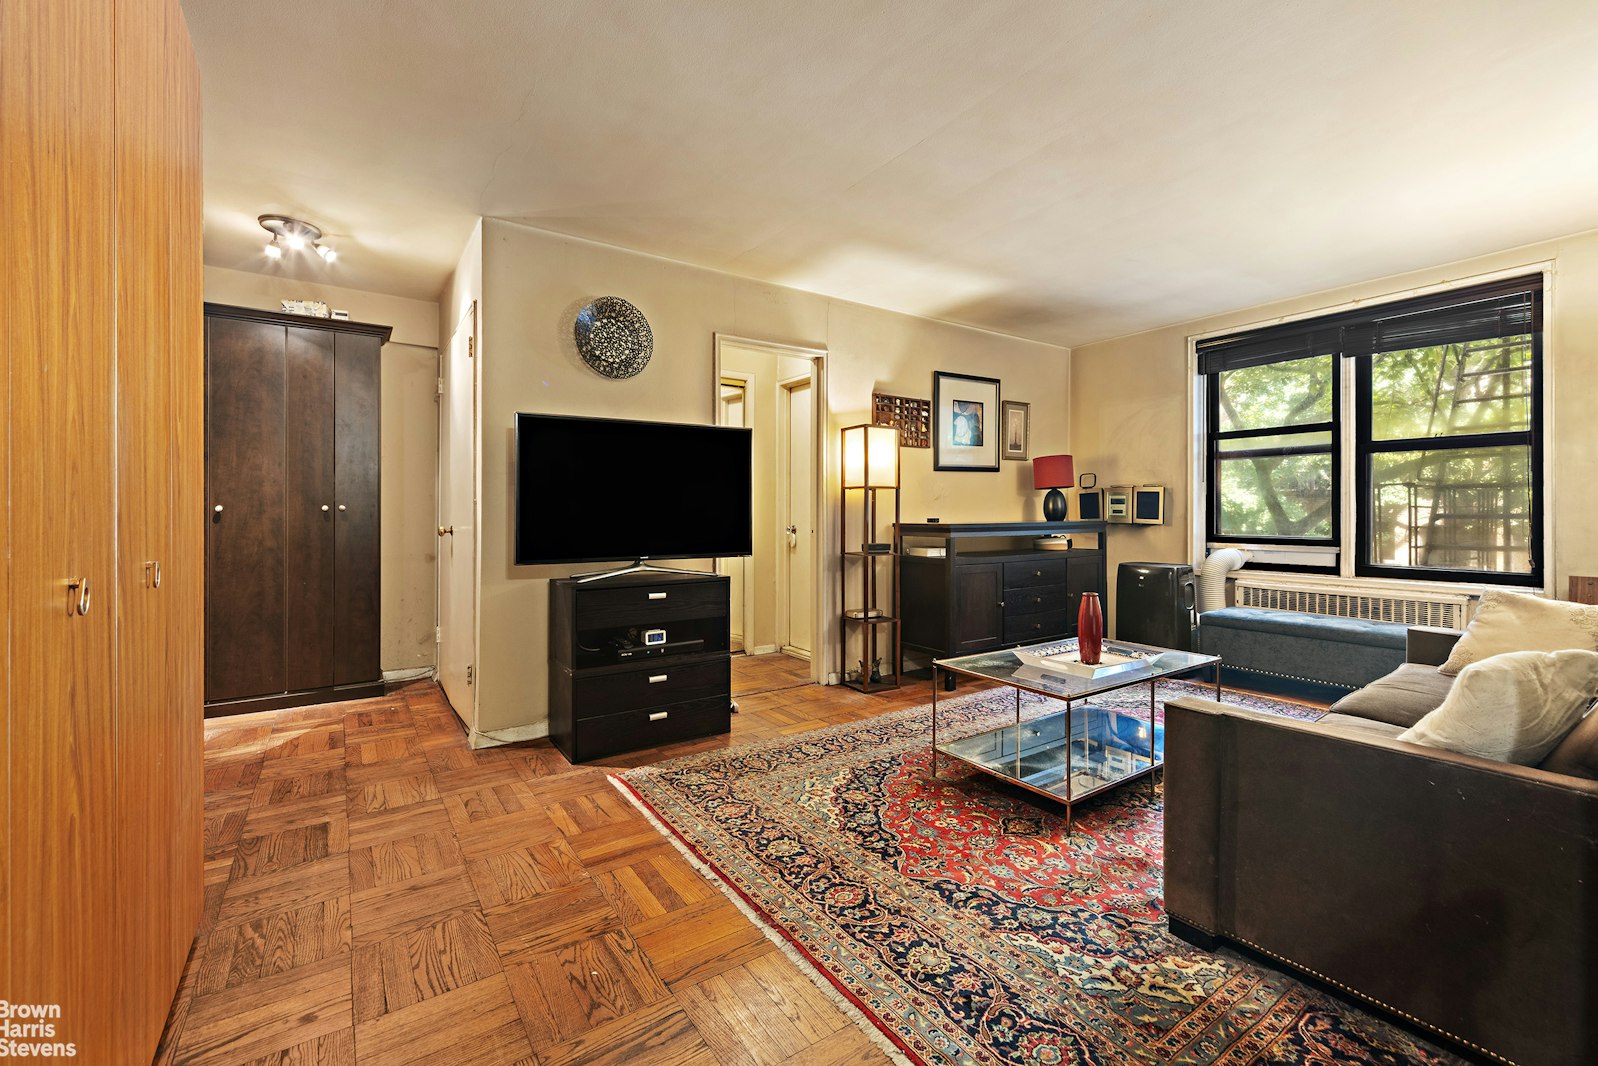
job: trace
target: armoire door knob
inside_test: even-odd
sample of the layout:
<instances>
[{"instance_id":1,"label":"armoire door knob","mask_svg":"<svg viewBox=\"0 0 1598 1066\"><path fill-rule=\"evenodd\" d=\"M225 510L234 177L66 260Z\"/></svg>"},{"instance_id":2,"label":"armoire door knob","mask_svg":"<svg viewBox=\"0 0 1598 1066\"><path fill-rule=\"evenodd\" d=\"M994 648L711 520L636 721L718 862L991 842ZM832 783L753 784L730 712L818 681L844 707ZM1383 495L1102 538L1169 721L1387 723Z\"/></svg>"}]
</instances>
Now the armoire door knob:
<instances>
[{"instance_id":1,"label":"armoire door knob","mask_svg":"<svg viewBox=\"0 0 1598 1066\"><path fill-rule=\"evenodd\" d=\"M75 605L69 601L69 614L86 615L90 608L90 580L86 577L68 581L68 589L77 593Z\"/></svg>"},{"instance_id":2,"label":"armoire door knob","mask_svg":"<svg viewBox=\"0 0 1598 1066\"><path fill-rule=\"evenodd\" d=\"M323 513L330 511L329 505L323 504L320 509Z\"/></svg>"},{"instance_id":3,"label":"armoire door knob","mask_svg":"<svg viewBox=\"0 0 1598 1066\"><path fill-rule=\"evenodd\" d=\"M339 512L345 512L347 509L346 505L340 504L337 508Z\"/></svg>"},{"instance_id":4,"label":"armoire door knob","mask_svg":"<svg viewBox=\"0 0 1598 1066\"><path fill-rule=\"evenodd\" d=\"M223 505L219 504L214 506L214 512L218 514L222 513L224 509Z\"/></svg>"},{"instance_id":5,"label":"armoire door knob","mask_svg":"<svg viewBox=\"0 0 1598 1066\"><path fill-rule=\"evenodd\" d=\"M146 572L146 586L153 589L159 589L161 585L161 570L159 561L148 561L144 563L144 568Z\"/></svg>"}]
</instances>

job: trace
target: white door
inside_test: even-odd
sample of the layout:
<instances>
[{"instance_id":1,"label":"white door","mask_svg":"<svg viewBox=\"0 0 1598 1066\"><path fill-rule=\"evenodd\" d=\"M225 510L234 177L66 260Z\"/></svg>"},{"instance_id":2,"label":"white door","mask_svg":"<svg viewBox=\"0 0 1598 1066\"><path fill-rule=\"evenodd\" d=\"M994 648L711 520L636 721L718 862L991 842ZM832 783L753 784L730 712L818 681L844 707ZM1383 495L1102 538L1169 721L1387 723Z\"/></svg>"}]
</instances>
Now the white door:
<instances>
[{"instance_id":1,"label":"white door","mask_svg":"<svg viewBox=\"0 0 1598 1066\"><path fill-rule=\"evenodd\" d=\"M745 604L748 559L741 557L718 560L718 570L729 577L730 589L730 632L731 650L735 652L745 651L747 644L747 626ZM719 425L748 428L747 416L748 409L745 383L731 379L724 379L720 385Z\"/></svg>"},{"instance_id":2,"label":"white door","mask_svg":"<svg viewBox=\"0 0 1598 1066\"><path fill-rule=\"evenodd\" d=\"M812 650L814 581L815 573L814 484L814 413L812 388L809 380L784 383L781 401L783 405L782 438L779 446L781 530L779 536L781 567L779 578L779 642L783 651L809 660Z\"/></svg>"},{"instance_id":3,"label":"white door","mask_svg":"<svg viewBox=\"0 0 1598 1066\"><path fill-rule=\"evenodd\" d=\"M460 321L446 351L441 398L439 544L440 629L439 670L442 687L458 715L469 728L475 728L475 689L477 568L475 519L477 512L477 364L475 349L476 305Z\"/></svg>"}]
</instances>

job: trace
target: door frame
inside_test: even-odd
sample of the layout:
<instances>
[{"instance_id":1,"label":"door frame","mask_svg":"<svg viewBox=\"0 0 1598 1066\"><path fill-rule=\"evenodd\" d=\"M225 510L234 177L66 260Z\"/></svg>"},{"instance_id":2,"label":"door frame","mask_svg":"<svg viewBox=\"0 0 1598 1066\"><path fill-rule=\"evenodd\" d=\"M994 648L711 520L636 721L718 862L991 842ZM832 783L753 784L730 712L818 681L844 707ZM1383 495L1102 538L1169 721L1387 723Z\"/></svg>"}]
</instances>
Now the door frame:
<instances>
[{"instance_id":1,"label":"door frame","mask_svg":"<svg viewBox=\"0 0 1598 1066\"><path fill-rule=\"evenodd\" d=\"M811 364L811 381L813 404L813 515L818 527L813 575L812 651L810 663L810 681L835 685L839 679L835 660L837 627L835 595L837 556L836 506L827 488L832 482L830 435L830 407L826 385L827 349L799 346L719 332L713 334L713 363L710 383L713 412L718 412L720 383L723 373L722 349L724 345L758 349L777 355L808 359Z\"/></svg>"},{"instance_id":2,"label":"door frame","mask_svg":"<svg viewBox=\"0 0 1598 1066\"><path fill-rule=\"evenodd\" d=\"M716 412L715 419L717 425L721 425L721 388L728 382L736 382L744 391L745 428L754 428L755 391L757 387L756 374L739 371L727 371L717 375ZM751 568L747 563L752 557L744 557L743 602L743 650L746 654L751 651L754 614L754 584L751 578ZM726 574L726 559L715 559L714 564L716 574Z\"/></svg>"},{"instance_id":3,"label":"door frame","mask_svg":"<svg viewBox=\"0 0 1598 1066\"><path fill-rule=\"evenodd\" d=\"M813 412L817 397L814 387L814 362L810 373L777 379L776 460L777 522L785 533L783 522L793 492L787 459L791 450L792 419L791 412L793 390L801 386L809 387ZM800 655L792 641L792 552L778 554L777 573L775 638L779 650L785 654L811 659L816 656L815 633L817 628L814 599L812 595L811 648ZM821 562L816 536L820 518L816 506L819 501L812 497L811 517L812 525L809 537L812 560L812 583ZM812 469L812 488L819 479L813 464ZM812 464L817 460L812 446ZM816 429L812 423L813 446Z\"/></svg>"},{"instance_id":4,"label":"door frame","mask_svg":"<svg viewBox=\"0 0 1598 1066\"><path fill-rule=\"evenodd\" d=\"M471 734L475 734L477 718L476 693L480 677L473 676L475 664L479 662L481 615L479 607L481 588L481 454L480 445L481 392L480 353L478 342L478 301L472 300L441 349L438 406L439 460L436 478L437 524L441 529L445 523L446 498L444 480L447 459L456 459L448 451L448 384L451 356L458 338L465 330L472 371L471 433L471 501L472 567L467 581L471 598L471 626L467 686L468 706L458 707L445 686L445 673L443 629L445 609L443 594L445 559L442 549L436 552L435 601L436 655L439 686L449 704Z\"/></svg>"}]
</instances>

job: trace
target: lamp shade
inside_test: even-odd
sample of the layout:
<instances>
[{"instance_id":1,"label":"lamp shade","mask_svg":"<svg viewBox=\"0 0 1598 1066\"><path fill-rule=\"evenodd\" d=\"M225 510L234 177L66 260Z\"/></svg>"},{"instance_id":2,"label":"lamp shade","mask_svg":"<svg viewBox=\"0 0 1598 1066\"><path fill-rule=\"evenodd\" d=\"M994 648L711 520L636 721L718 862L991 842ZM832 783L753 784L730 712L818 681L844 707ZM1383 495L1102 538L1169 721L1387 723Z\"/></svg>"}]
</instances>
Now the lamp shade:
<instances>
[{"instance_id":1,"label":"lamp shade","mask_svg":"<svg viewBox=\"0 0 1598 1066\"><path fill-rule=\"evenodd\" d=\"M1075 476L1073 458L1070 454L1035 457L1033 461L1033 477L1035 489L1045 489L1071 487L1075 485Z\"/></svg>"},{"instance_id":2,"label":"lamp shade","mask_svg":"<svg viewBox=\"0 0 1598 1066\"><path fill-rule=\"evenodd\" d=\"M846 428L843 432L844 453L843 458L843 485L852 488L865 487L880 488L898 486L898 430L892 426L858 425Z\"/></svg>"}]
</instances>

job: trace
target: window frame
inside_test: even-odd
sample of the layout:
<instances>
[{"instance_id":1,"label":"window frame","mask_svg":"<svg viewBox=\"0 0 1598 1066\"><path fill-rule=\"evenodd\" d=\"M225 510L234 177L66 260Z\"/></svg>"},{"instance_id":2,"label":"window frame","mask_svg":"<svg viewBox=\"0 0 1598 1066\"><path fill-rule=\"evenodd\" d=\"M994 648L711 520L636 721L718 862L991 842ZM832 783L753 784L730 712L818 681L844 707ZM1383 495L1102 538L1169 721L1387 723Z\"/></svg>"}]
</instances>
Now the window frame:
<instances>
[{"instance_id":1,"label":"window frame","mask_svg":"<svg viewBox=\"0 0 1598 1066\"><path fill-rule=\"evenodd\" d=\"M1548 413L1545 310L1553 284L1547 263L1457 283L1383 297L1254 328L1247 327L1190 339L1195 387L1206 390L1189 410L1205 419L1195 435L1203 450L1196 476L1204 481L1205 512L1192 528L1203 536L1198 553L1221 547L1259 547L1266 550L1326 552L1328 565L1250 560L1248 569L1298 573L1310 576L1393 580L1406 584L1427 583L1548 588L1548 508L1553 489L1547 480ZM1409 305L1466 297L1474 290L1522 284L1531 295L1530 327L1503 335L1530 335L1529 429L1372 441L1372 353L1359 351L1360 343L1342 344L1333 349L1333 421L1260 430L1220 431L1220 373L1203 371L1205 345L1275 331L1322 331L1390 320ZM1371 496L1373 456L1394 451L1485 449L1504 446L1529 448L1530 527L1528 572L1403 566L1373 563L1368 560L1377 509ZM1220 441L1287 432L1331 432L1333 500L1331 538L1281 537L1223 535L1217 528L1220 516ZM1324 454L1325 448L1276 450L1278 454Z\"/></svg>"},{"instance_id":2,"label":"window frame","mask_svg":"<svg viewBox=\"0 0 1598 1066\"><path fill-rule=\"evenodd\" d=\"M1339 356L1334 353L1331 357L1331 421L1245 430L1220 431L1220 376L1225 370L1203 375L1207 387L1206 464L1208 478L1205 531L1208 541L1235 544L1268 544L1286 547L1340 548L1342 529L1342 509L1338 504L1342 475L1342 377ZM1221 510L1221 462L1225 459L1328 453L1331 457L1331 535L1326 538L1311 537L1251 536L1244 538L1221 534L1218 527ZM1225 453L1219 449L1222 441L1313 432L1327 432L1331 439L1328 447L1287 447ZM1325 568L1268 564L1254 564L1275 568L1315 572L1336 571L1335 563Z\"/></svg>"},{"instance_id":3,"label":"window frame","mask_svg":"<svg viewBox=\"0 0 1598 1066\"><path fill-rule=\"evenodd\" d=\"M1544 411L1541 292L1536 294L1529 367L1531 371L1529 417L1527 430L1373 440L1373 355L1355 356L1354 425L1356 535L1354 569L1355 576L1543 587L1545 483L1543 479ZM1529 447L1528 478L1530 489L1530 513L1529 570L1525 573L1478 569L1410 567L1370 562L1370 554L1376 510L1372 496L1372 468L1375 455L1396 452L1435 450L1463 451L1518 446Z\"/></svg>"}]
</instances>

